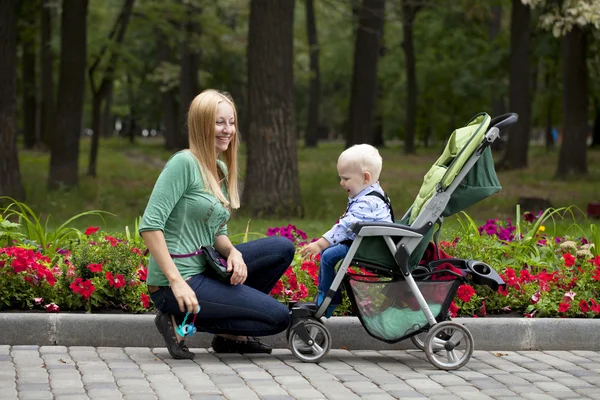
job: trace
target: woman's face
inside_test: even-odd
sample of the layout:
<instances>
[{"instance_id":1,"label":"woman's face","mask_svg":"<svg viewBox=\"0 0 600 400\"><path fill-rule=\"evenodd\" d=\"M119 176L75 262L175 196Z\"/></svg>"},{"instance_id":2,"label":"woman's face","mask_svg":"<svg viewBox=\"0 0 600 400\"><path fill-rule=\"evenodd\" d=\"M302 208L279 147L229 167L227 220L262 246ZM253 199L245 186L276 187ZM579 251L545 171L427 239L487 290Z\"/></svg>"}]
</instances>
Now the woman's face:
<instances>
[{"instance_id":1,"label":"woman's face","mask_svg":"<svg viewBox=\"0 0 600 400\"><path fill-rule=\"evenodd\" d=\"M227 101L221 101L217 107L215 130L215 134L216 138L215 142L216 152L218 156L222 152L226 151L231 141L236 133L236 122L233 108Z\"/></svg>"}]
</instances>

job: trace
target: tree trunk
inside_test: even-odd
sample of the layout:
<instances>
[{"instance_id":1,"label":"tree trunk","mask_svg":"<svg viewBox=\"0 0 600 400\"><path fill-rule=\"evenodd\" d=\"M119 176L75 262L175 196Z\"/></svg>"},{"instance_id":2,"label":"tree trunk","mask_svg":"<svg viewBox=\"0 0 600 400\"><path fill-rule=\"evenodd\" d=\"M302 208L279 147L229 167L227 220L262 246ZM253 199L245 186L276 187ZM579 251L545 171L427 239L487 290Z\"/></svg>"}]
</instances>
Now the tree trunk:
<instances>
[{"instance_id":1,"label":"tree trunk","mask_svg":"<svg viewBox=\"0 0 600 400\"><path fill-rule=\"evenodd\" d=\"M413 26L416 15L420 7L416 5L410 0L402 0L402 11L403 39L402 46L404 51L407 81L407 95L405 124L404 149L404 154L416 154L415 142L417 110L417 98L416 63L414 48L413 33Z\"/></svg>"},{"instance_id":2,"label":"tree trunk","mask_svg":"<svg viewBox=\"0 0 600 400\"><path fill-rule=\"evenodd\" d=\"M595 116L593 130L593 138L592 142L591 147L594 148L600 147L600 103L596 97L594 100L595 107L594 108L595 112Z\"/></svg>"},{"instance_id":3,"label":"tree trunk","mask_svg":"<svg viewBox=\"0 0 600 400\"><path fill-rule=\"evenodd\" d=\"M24 200L24 191L21 180L16 138L17 134L16 129L16 86L17 64L17 49L16 45L17 29L16 3L10 0L5 0L0 3L0 49L0 196L9 196L18 200Z\"/></svg>"},{"instance_id":4,"label":"tree trunk","mask_svg":"<svg viewBox=\"0 0 600 400\"><path fill-rule=\"evenodd\" d=\"M113 127L111 111L113 94L114 90L114 86L112 82L110 82L104 104L100 119L100 133L103 138L107 138L113 136Z\"/></svg>"},{"instance_id":5,"label":"tree trunk","mask_svg":"<svg viewBox=\"0 0 600 400\"><path fill-rule=\"evenodd\" d=\"M20 42L22 53L21 65L22 69L21 79L22 111L23 123L24 147L31 150L36 144L36 111L37 107L36 76L36 39L35 30L38 6L37 1L28 0L21 2L20 15L16 18L21 18L23 22L19 35L18 41Z\"/></svg>"},{"instance_id":6,"label":"tree trunk","mask_svg":"<svg viewBox=\"0 0 600 400\"><path fill-rule=\"evenodd\" d=\"M499 48L500 46L495 43L497 37L501 30L502 8L499 4L495 4L491 6L491 16L489 30L489 38L493 45L494 49L500 50ZM492 117L498 116L504 114L505 110L504 100L502 96L498 94L496 90L492 90L491 99ZM496 141L495 143L500 141Z\"/></svg>"},{"instance_id":7,"label":"tree trunk","mask_svg":"<svg viewBox=\"0 0 600 400\"><path fill-rule=\"evenodd\" d=\"M22 91L23 123L24 145L25 149L32 149L36 144L36 110L37 106L36 93L36 78L35 73L36 67L35 63L36 59L35 54L35 40L23 37L22 46Z\"/></svg>"},{"instance_id":8,"label":"tree trunk","mask_svg":"<svg viewBox=\"0 0 600 400\"><path fill-rule=\"evenodd\" d=\"M90 84L92 91L92 137L88 170L87 175L93 177L97 176L96 171L99 143L101 125L100 120L102 113L102 107L110 91L111 86L114 79L114 74L119 58L119 51L111 50L110 57L99 86L97 88L94 81L94 73L107 50L107 45L105 45L91 67L88 72ZM135 0L125 0L123 7L116 22L109 36L109 41L114 40L114 46L122 45L129 22Z\"/></svg>"},{"instance_id":9,"label":"tree trunk","mask_svg":"<svg viewBox=\"0 0 600 400\"><path fill-rule=\"evenodd\" d=\"M87 18L88 0L63 0L63 7L61 25L61 49L57 109L56 116L56 132L52 139L48 185L49 189L56 189L62 186L70 187L77 186L79 181L79 170L78 165L80 137L82 129L82 120L87 50Z\"/></svg>"},{"instance_id":10,"label":"tree trunk","mask_svg":"<svg viewBox=\"0 0 600 400\"><path fill-rule=\"evenodd\" d=\"M385 0L363 0L362 6L359 11L359 22L356 36L354 54L353 71L349 112L349 125L346 140L346 147L360 143L373 144L373 119L376 94L377 68L381 44L385 13Z\"/></svg>"},{"instance_id":11,"label":"tree trunk","mask_svg":"<svg viewBox=\"0 0 600 400\"><path fill-rule=\"evenodd\" d=\"M373 134L373 145L378 148L385 147L384 136L383 110L384 90L382 80L378 76L376 83L376 89ZM387 49L384 42L384 34L385 24L382 29L381 36L382 37L380 46L379 57L379 63L381 63L387 52Z\"/></svg>"},{"instance_id":12,"label":"tree trunk","mask_svg":"<svg viewBox=\"0 0 600 400\"><path fill-rule=\"evenodd\" d=\"M192 5L188 5L187 19L184 25L184 36L181 49L180 74L180 81L179 96L180 100L178 116L179 120L177 134L175 137L176 149L188 148L187 118L189 106L199 92L198 73L200 56L196 44L201 33L200 28L194 19L198 11L193 9Z\"/></svg>"},{"instance_id":13,"label":"tree trunk","mask_svg":"<svg viewBox=\"0 0 600 400\"><path fill-rule=\"evenodd\" d=\"M54 93L54 56L51 45L52 35L52 0L43 0L40 37L41 35L40 57L41 69L40 67L41 104L40 108L41 118L41 138L46 148L50 148L52 139L56 128L56 115Z\"/></svg>"},{"instance_id":14,"label":"tree trunk","mask_svg":"<svg viewBox=\"0 0 600 400\"><path fill-rule=\"evenodd\" d=\"M563 108L564 112L562 141L556 174L557 178L564 178L570 176L579 176L587 174L587 150L586 141L589 130L588 123L588 75L586 59L587 31L575 25L571 31L564 36L562 44L563 70Z\"/></svg>"},{"instance_id":15,"label":"tree trunk","mask_svg":"<svg viewBox=\"0 0 600 400\"><path fill-rule=\"evenodd\" d=\"M552 112L554 105L554 95L551 87L552 83L552 76L550 68L546 68L545 75L545 87L548 92L548 97L546 105L546 116L545 141L545 149L548 153L554 150L553 122L553 118Z\"/></svg>"},{"instance_id":16,"label":"tree trunk","mask_svg":"<svg viewBox=\"0 0 600 400\"><path fill-rule=\"evenodd\" d=\"M243 195L245 207L253 217L285 218L302 216L303 212L300 191L297 160L297 148L295 125L293 74L293 22L294 0L251 0L250 12L247 60L248 70L248 105L249 125L246 183Z\"/></svg>"},{"instance_id":17,"label":"tree trunk","mask_svg":"<svg viewBox=\"0 0 600 400\"><path fill-rule=\"evenodd\" d=\"M316 21L314 9L314 0L305 0L306 8L306 22L308 43L310 51L310 71L311 73L309 95L308 116L308 122L305 137L305 143L307 147L316 147L318 140L320 96L320 80L319 57L319 50L317 36Z\"/></svg>"},{"instance_id":18,"label":"tree trunk","mask_svg":"<svg viewBox=\"0 0 600 400\"><path fill-rule=\"evenodd\" d=\"M162 92L161 93L163 108L163 123L164 127L163 134L165 139L164 144L165 149L172 151L177 150L176 137L180 131L178 128L178 112L177 93L176 89L170 89ZM171 50L169 46L168 41L165 36L165 33L157 29L156 31L157 39L157 60L158 64L167 63L171 61Z\"/></svg>"},{"instance_id":19,"label":"tree trunk","mask_svg":"<svg viewBox=\"0 0 600 400\"><path fill-rule=\"evenodd\" d=\"M129 107L129 115L130 121L128 133L129 140L132 145L135 141L135 137L136 123L137 111L136 102L134 94L133 83L133 79L131 73L127 72L127 92Z\"/></svg>"},{"instance_id":20,"label":"tree trunk","mask_svg":"<svg viewBox=\"0 0 600 400\"><path fill-rule=\"evenodd\" d=\"M507 169L521 169L527 167L527 160L531 126L531 86L530 81L531 77L530 68L530 7L522 4L520 0L512 0L510 57L509 66L510 81L509 86L509 95L510 111L519 114L519 123L512 127L508 133L508 140L505 154L501 163L501 167Z\"/></svg>"}]
</instances>

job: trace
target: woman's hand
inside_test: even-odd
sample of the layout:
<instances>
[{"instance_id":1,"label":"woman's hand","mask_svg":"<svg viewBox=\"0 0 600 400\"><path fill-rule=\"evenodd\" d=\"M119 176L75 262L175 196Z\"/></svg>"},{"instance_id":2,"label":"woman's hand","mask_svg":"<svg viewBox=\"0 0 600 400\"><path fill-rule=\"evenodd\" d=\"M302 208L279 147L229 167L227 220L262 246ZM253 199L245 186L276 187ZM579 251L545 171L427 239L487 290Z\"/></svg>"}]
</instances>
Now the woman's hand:
<instances>
[{"instance_id":1,"label":"woman's hand","mask_svg":"<svg viewBox=\"0 0 600 400\"><path fill-rule=\"evenodd\" d=\"M232 285L243 284L247 278L248 274L246 265L243 259L241 252L234 248L232 248L227 259L227 271L229 272L233 271L230 281Z\"/></svg>"},{"instance_id":2,"label":"woman's hand","mask_svg":"<svg viewBox=\"0 0 600 400\"><path fill-rule=\"evenodd\" d=\"M195 293L186 281L181 278L171 282L170 286L179 306L180 311L183 312L196 313L198 309L198 301Z\"/></svg>"}]
</instances>

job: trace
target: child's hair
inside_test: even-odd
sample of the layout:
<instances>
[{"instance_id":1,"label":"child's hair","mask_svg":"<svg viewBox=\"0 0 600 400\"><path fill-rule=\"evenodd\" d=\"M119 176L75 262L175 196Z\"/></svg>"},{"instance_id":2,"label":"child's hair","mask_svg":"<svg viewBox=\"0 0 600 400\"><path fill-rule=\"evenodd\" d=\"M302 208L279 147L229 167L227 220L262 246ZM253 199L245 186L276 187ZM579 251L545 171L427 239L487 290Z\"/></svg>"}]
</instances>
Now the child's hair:
<instances>
[{"instance_id":1,"label":"child's hair","mask_svg":"<svg viewBox=\"0 0 600 400\"><path fill-rule=\"evenodd\" d=\"M346 165L355 166L361 170L361 173L366 172L370 172L373 182L377 182L382 169L382 158L376 148L367 144L358 144L347 149L341 153L338 159L338 163Z\"/></svg>"}]
</instances>

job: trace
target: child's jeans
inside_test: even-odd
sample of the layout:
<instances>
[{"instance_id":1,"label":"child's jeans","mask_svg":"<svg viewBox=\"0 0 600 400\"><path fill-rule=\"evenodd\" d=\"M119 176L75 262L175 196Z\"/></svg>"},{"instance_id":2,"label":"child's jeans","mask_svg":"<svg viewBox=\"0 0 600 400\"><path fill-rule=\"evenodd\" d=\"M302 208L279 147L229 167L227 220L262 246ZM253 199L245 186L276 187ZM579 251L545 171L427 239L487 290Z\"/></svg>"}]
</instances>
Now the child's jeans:
<instances>
[{"instance_id":1,"label":"child's jeans","mask_svg":"<svg viewBox=\"0 0 600 400\"><path fill-rule=\"evenodd\" d=\"M321 254L320 269L319 276L317 304L320 305L323 299L330 287L336 275L335 267L339 261L345 257L349 249L349 246L345 244L338 244L324 250ZM327 310L325 315L328 319L335 309L342 301L341 292L338 287L338 289Z\"/></svg>"}]
</instances>

